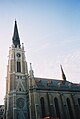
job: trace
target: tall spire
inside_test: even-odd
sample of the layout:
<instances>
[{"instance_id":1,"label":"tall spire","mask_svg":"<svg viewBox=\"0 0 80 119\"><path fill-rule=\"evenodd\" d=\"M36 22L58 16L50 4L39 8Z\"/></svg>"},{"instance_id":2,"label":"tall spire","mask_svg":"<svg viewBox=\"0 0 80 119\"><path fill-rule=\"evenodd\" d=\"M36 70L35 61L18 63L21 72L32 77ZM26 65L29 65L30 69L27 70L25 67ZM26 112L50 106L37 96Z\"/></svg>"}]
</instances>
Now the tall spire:
<instances>
[{"instance_id":1,"label":"tall spire","mask_svg":"<svg viewBox=\"0 0 80 119\"><path fill-rule=\"evenodd\" d=\"M66 77L63 70L62 65L60 65L62 74L62 78L65 82L66 81Z\"/></svg>"},{"instance_id":2,"label":"tall spire","mask_svg":"<svg viewBox=\"0 0 80 119\"><path fill-rule=\"evenodd\" d=\"M20 40L18 32L17 23L17 21L15 19L14 31L12 40L15 47L19 46L20 49Z\"/></svg>"}]
</instances>

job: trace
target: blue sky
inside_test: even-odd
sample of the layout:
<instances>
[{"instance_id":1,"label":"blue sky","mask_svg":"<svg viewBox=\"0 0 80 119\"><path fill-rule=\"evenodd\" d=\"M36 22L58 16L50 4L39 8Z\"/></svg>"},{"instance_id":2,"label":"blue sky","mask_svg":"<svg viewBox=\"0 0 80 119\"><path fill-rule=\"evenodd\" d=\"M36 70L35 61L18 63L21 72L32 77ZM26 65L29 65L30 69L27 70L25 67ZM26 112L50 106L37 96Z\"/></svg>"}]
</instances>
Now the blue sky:
<instances>
[{"instance_id":1,"label":"blue sky","mask_svg":"<svg viewBox=\"0 0 80 119\"><path fill-rule=\"evenodd\" d=\"M6 79L5 78L7 73L6 68L8 60L8 55L9 47L10 47L12 43L12 38L14 25L15 17L18 23L19 34L20 36L21 42L23 42L25 46L26 55L26 59L28 63L28 68L31 61L33 66L35 76L38 77L43 77L50 78L61 79L60 63L62 65L68 81L80 83L80 0L29 0L0 0L0 85L1 89L0 94L0 104L3 104L3 100L5 93L5 83Z\"/></svg>"}]
</instances>

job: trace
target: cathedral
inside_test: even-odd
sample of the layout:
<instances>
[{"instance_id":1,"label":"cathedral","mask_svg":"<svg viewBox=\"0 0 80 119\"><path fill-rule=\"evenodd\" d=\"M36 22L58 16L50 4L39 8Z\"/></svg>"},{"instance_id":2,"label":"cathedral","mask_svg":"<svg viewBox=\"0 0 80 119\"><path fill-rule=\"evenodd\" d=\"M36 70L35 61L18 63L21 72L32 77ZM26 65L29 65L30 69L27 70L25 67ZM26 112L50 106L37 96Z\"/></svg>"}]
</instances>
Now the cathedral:
<instances>
[{"instance_id":1,"label":"cathedral","mask_svg":"<svg viewBox=\"0 0 80 119\"><path fill-rule=\"evenodd\" d=\"M36 77L34 76L34 72L31 63L30 64L30 69L28 72L28 68L26 59L25 54L24 46L23 42L21 45L19 34L18 31L17 22L15 19L13 38L12 36L12 44L10 48L9 49L9 53L7 69L6 86L6 93L4 101L4 119L80 119L80 84L78 84L67 81L66 77L63 70L62 66L60 66L61 68L62 76L62 80L58 79L52 79Z\"/></svg>"}]
</instances>

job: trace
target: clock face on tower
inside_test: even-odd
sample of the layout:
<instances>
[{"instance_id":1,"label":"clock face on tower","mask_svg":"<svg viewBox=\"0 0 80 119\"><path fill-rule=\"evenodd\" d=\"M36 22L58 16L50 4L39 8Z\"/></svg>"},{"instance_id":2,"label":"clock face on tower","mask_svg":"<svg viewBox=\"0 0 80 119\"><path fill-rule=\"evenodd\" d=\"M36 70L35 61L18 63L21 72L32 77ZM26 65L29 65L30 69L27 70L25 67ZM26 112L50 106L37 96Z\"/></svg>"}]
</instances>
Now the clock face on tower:
<instances>
[{"instance_id":1,"label":"clock face on tower","mask_svg":"<svg viewBox=\"0 0 80 119\"><path fill-rule=\"evenodd\" d=\"M21 57L21 54L19 53L15 54L18 56L16 57Z\"/></svg>"},{"instance_id":2,"label":"clock face on tower","mask_svg":"<svg viewBox=\"0 0 80 119\"><path fill-rule=\"evenodd\" d=\"M17 101L17 107L21 109L24 107L25 103L24 99L22 98L18 98Z\"/></svg>"}]
</instances>

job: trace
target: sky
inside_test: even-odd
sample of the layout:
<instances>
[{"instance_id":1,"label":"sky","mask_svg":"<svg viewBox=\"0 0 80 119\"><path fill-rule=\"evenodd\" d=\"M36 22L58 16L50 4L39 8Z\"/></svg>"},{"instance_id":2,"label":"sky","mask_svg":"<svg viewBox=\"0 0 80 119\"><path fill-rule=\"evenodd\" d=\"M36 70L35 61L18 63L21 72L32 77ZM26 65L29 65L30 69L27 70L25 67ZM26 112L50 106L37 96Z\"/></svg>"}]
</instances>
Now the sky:
<instances>
[{"instance_id":1,"label":"sky","mask_svg":"<svg viewBox=\"0 0 80 119\"><path fill-rule=\"evenodd\" d=\"M42 77L56 79L60 79L61 81L61 76L60 63L62 66L65 74L68 81L76 83L80 83L80 0L30 0L0 0L0 88L0 104L4 104L4 100L6 85L7 68L9 48L12 44L12 39L14 27L14 22L16 18L17 21L20 39L21 43L24 43L25 49L26 60L28 64L28 68L29 68L29 64L31 61L34 72L34 76L37 77Z\"/></svg>"}]
</instances>

